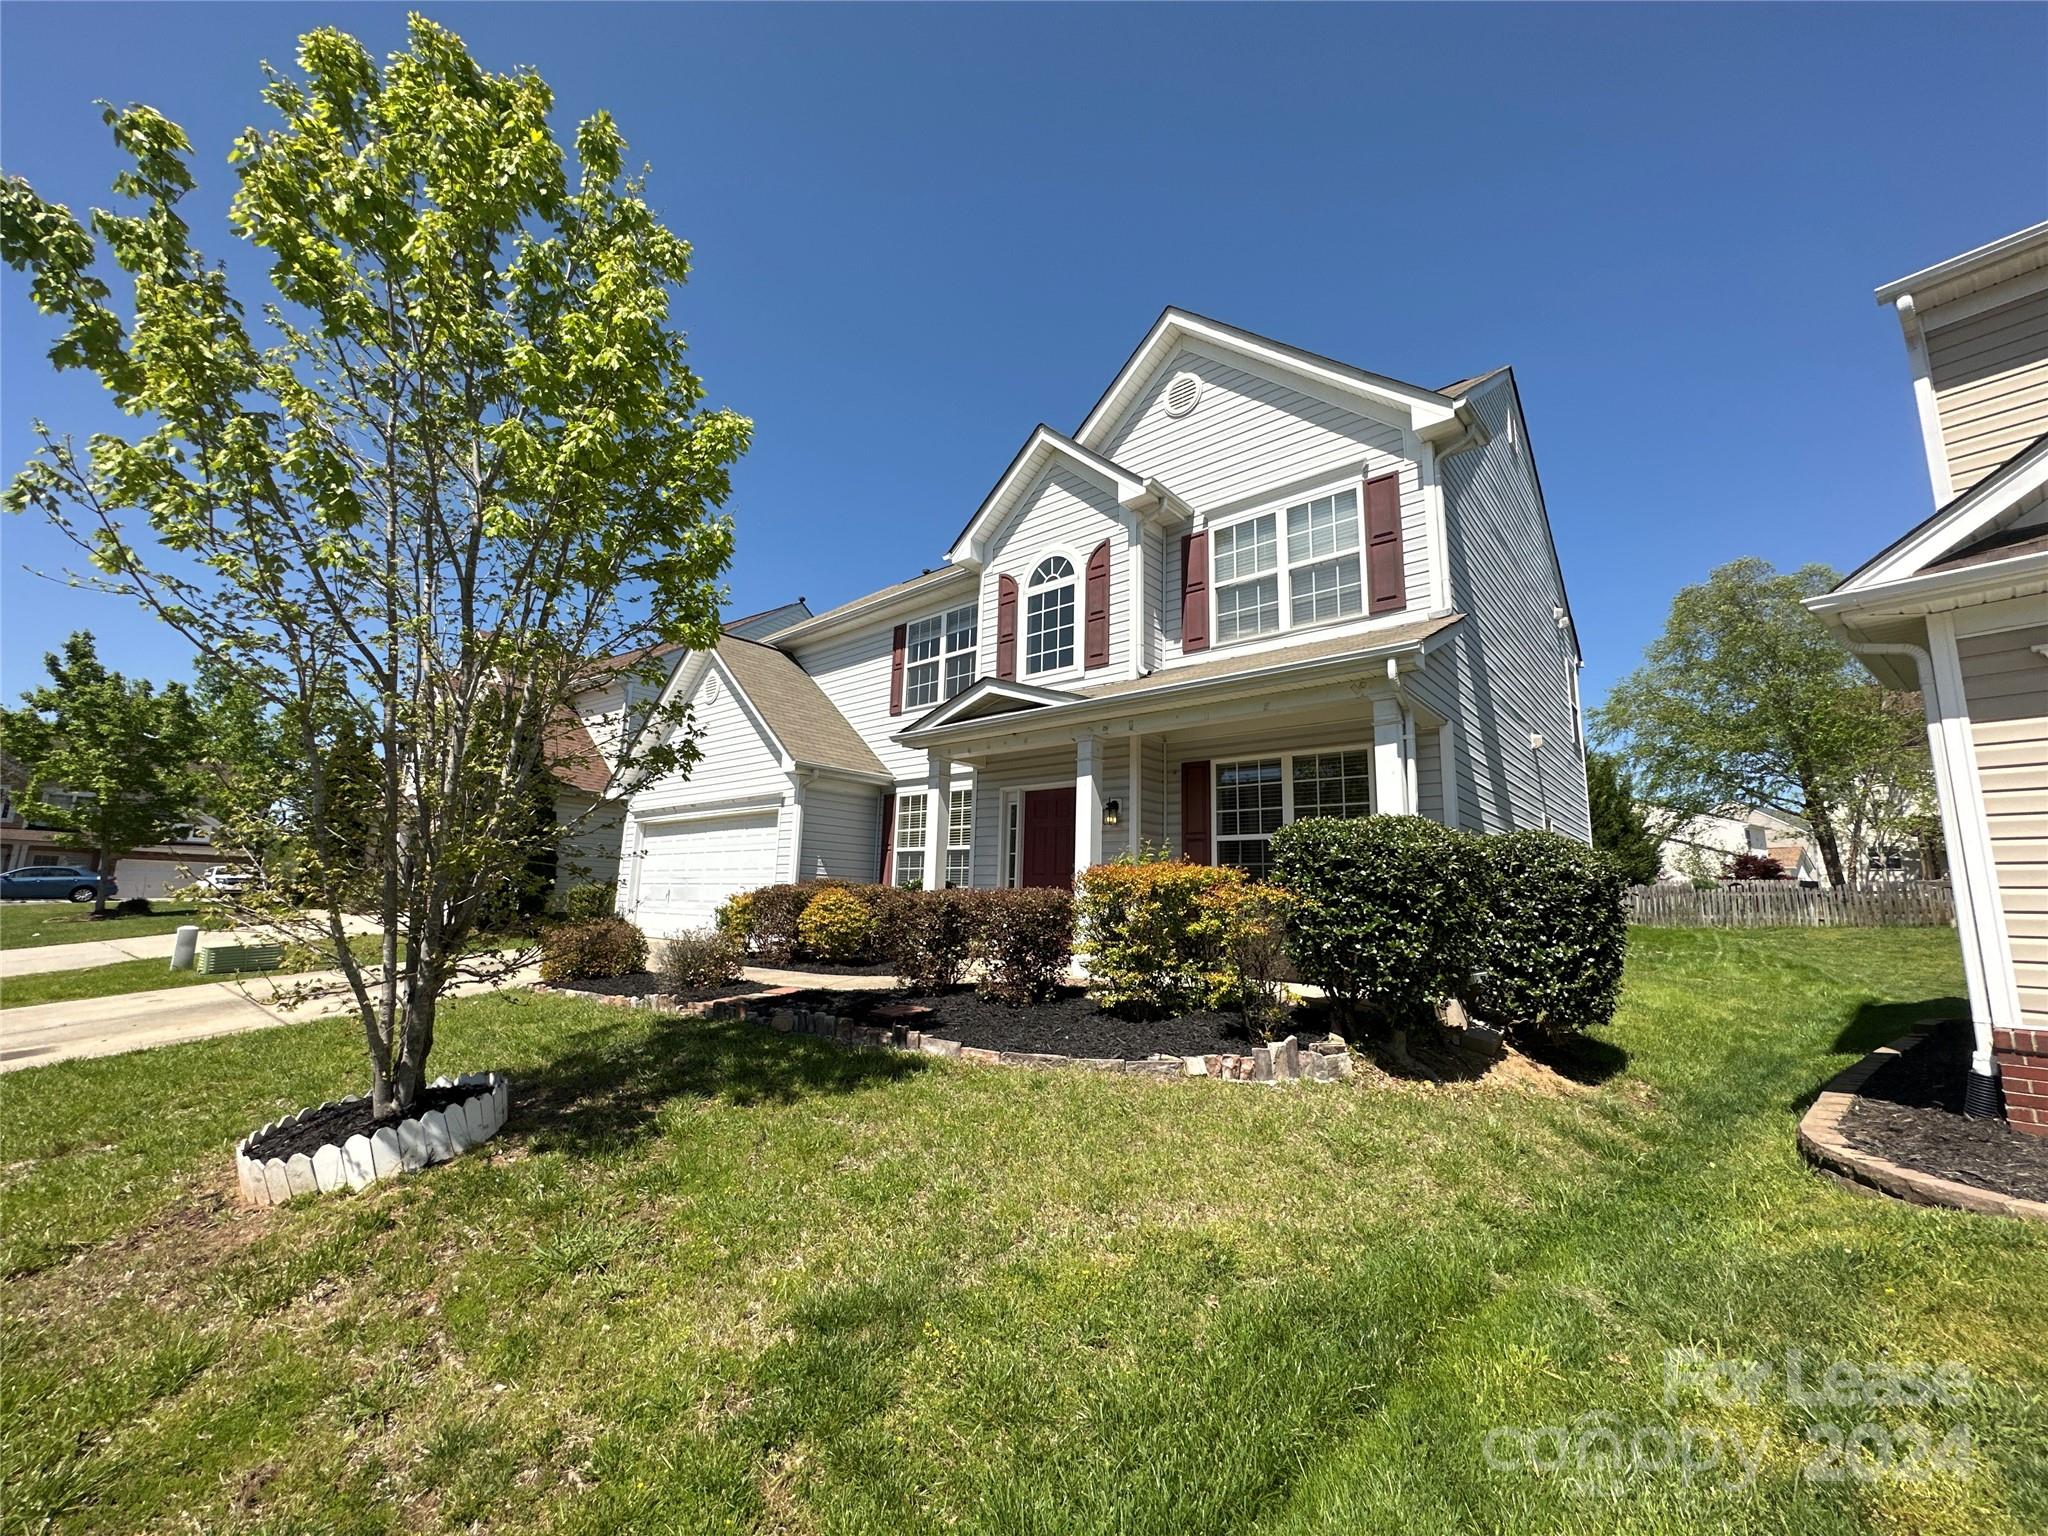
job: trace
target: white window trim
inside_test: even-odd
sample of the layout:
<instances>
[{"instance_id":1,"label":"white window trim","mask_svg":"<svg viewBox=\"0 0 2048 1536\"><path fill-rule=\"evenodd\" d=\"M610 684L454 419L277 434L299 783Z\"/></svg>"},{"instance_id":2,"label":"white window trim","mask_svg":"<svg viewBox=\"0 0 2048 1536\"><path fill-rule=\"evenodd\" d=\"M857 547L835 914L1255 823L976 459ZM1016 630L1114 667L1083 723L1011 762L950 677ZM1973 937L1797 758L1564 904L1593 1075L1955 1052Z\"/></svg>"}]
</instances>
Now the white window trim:
<instances>
[{"instance_id":1,"label":"white window trim","mask_svg":"<svg viewBox=\"0 0 2048 1536\"><path fill-rule=\"evenodd\" d=\"M946 863L950 877L951 855L963 852L967 854L967 872L965 880L956 883L954 888L971 888L973 884L974 819L976 790L973 785L949 787L947 798L947 840L944 851L947 856ZM968 818L963 839L955 842L952 811L954 799L963 795L968 796Z\"/></svg>"},{"instance_id":2,"label":"white window trim","mask_svg":"<svg viewBox=\"0 0 2048 1536\"><path fill-rule=\"evenodd\" d=\"M906 874L915 874L918 888L924 884L925 853L932 831L928 790L900 790L897 794L891 828L892 848L891 886L904 887ZM914 801L925 811L923 837L914 845L906 845L903 839L907 806ZM906 861L906 854L913 856Z\"/></svg>"},{"instance_id":3,"label":"white window trim","mask_svg":"<svg viewBox=\"0 0 2048 1536\"><path fill-rule=\"evenodd\" d=\"M1085 563L1067 548L1054 547L1039 550L1019 578L1017 643L1019 650L1017 661L1018 680L1043 684L1049 680L1063 680L1082 676L1085 671ZM1065 560L1073 574L1063 583L1072 587L1074 622L1072 660L1067 666L1033 672L1029 668L1029 600L1034 590L1047 591L1062 583L1050 583L1035 590L1030 584L1031 576L1043 563L1055 557Z\"/></svg>"},{"instance_id":4,"label":"white window trim","mask_svg":"<svg viewBox=\"0 0 2048 1536\"><path fill-rule=\"evenodd\" d=\"M927 661L910 662L906 654L903 688L905 708L922 710L933 708L971 687L979 675L980 622L978 600L953 605L934 613L927 613L906 623L905 630L907 651L910 631L923 624L935 622L938 626L938 651ZM963 611L974 615L975 645L955 648L951 646L952 618ZM962 688L951 693L946 690L947 663L962 654L973 658L973 665ZM913 674L924 668L931 668L934 676L934 698L928 701L919 701L913 698Z\"/></svg>"},{"instance_id":5,"label":"white window trim","mask_svg":"<svg viewBox=\"0 0 2048 1536\"><path fill-rule=\"evenodd\" d=\"M1281 762L1282 826L1290 825L1296 818L1294 788L1294 764L1296 759L1343 752L1363 753L1367 761L1370 814L1379 814L1380 784L1370 740L1344 743L1325 744L1278 752L1249 749L1235 755L1212 757L1209 767L1210 811L1209 864L1220 867L1220 843L1226 839L1220 830L1220 770L1226 765L1279 758ZM1230 837L1230 841L1245 841L1243 837Z\"/></svg>"},{"instance_id":6,"label":"white window trim","mask_svg":"<svg viewBox=\"0 0 2048 1536\"><path fill-rule=\"evenodd\" d=\"M1014 888L1021 884L1022 866L1023 805L1026 794L1033 791L1073 788L1075 780L1068 778L1011 784L1002 790L1002 820L998 832L999 849L998 885Z\"/></svg>"},{"instance_id":7,"label":"white window trim","mask_svg":"<svg viewBox=\"0 0 2048 1536\"><path fill-rule=\"evenodd\" d=\"M1210 535L1208 595L1210 650L1227 649L1272 642L1285 636L1397 616L1393 610L1375 616L1370 610L1370 584L1366 561L1369 535L1365 526L1365 482L1372 475L1368 465L1355 473L1205 522L1203 526ZM1360 567L1361 605L1359 613L1295 624L1292 618L1292 564L1287 557L1287 510L1347 490L1355 493L1359 540L1355 551ZM1279 625L1273 630L1226 640L1220 638L1220 590L1225 584L1215 576L1215 534L1270 514L1276 519L1277 566ZM1325 563L1311 559L1302 565Z\"/></svg>"}]
</instances>

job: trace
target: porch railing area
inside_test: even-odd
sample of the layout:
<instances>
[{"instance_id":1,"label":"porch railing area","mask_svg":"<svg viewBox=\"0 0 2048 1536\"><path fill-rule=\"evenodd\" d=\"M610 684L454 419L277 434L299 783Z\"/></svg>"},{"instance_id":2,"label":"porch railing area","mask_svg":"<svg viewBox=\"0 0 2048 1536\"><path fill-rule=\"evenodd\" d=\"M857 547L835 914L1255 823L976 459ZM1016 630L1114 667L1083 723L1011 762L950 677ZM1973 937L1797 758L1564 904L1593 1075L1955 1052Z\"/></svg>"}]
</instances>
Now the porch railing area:
<instances>
[{"instance_id":1,"label":"porch railing area","mask_svg":"<svg viewBox=\"0 0 2048 1536\"><path fill-rule=\"evenodd\" d=\"M1851 889L1807 889L1791 883L1758 883L1701 890L1677 885L1636 886L1630 893L1631 921L1637 925L1684 927L1905 927L1954 926L1954 896L1946 880Z\"/></svg>"}]
</instances>

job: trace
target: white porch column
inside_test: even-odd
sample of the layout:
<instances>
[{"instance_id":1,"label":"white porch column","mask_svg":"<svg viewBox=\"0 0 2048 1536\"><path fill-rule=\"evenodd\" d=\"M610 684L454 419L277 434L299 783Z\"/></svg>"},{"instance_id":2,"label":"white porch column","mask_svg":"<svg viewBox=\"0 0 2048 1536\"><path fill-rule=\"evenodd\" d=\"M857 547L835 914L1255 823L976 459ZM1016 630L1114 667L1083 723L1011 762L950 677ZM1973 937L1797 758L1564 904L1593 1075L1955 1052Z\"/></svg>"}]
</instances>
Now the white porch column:
<instances>
[{"instance_id":1,"label":"white porch column","mask_svg":"<svg viewBox=\"0 0 2048 1536\"><path fill-rule=\"evenodd\" d=\"M923 890L932 891L944 889L949 818L949 796L952 764L939 750L928 752L927 787L927 822L924 855Z\"/></svg>"},{"instance_id":2,"label":"white porch column","mask_svg":"<svg viewBox=\"0 0 2048 1536\"><path fill-rule=\"evenodd\" d=\"M1074 860L1076 874L1102 861L1103 774L1104 762L1103 744L1099 737L1084 735L1076 743L1075 804L1075 837Z\"/></svg>"},{"instance_id":3,"label":"white porch column","mask_svg":"<svg viewBox=\"0 0 2048 1536\"><path fill-rule=\"evenodd\" d=\"M1405 713L1398 699L1387 695L1373 700L1373 780L1376 812L1380 814L1411 814L1415 808L1411 785L1409 735Z\"/></svg>"},{"instance_id":4,"label":"white porch column","mask_svg":"<svg viewBox=\"0 0 2048 1536\"><path fill-rule=\"evenodd\" d=\"M1128 830L1127 847L1134 859L1141 853L1143 830L1143 785L1144 737L1134 734L1129 739L1129 786L1124 808L1124 814Z\"/></svg>"}]
</instances>

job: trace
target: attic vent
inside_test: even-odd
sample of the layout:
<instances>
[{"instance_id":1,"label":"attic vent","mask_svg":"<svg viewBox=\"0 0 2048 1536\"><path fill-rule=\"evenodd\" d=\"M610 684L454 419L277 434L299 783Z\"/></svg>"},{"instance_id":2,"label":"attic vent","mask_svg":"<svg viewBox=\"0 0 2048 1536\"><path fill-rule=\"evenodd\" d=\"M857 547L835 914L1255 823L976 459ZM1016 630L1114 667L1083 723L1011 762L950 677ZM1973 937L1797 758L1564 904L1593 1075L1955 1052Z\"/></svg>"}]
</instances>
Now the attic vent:
<instances>
[{"instance_id":1,"label":"attic vent","mask_svg":"<svg viewBox=\"0 0 2048 1536\"><path fill-rule=\"evenodd\" d=\"M718 677L714 674L706 678L701 690L703 701L708 705L716 703L719 697L720 685Z\"/></svg>"},{"instance_id":2,"label":"attic vent","mask_svg":"<svg viewBox=\"0 0 2048 1536\"><path fill-rule=\"evenodd\" d=\"M1195 374L1183 372L1174 377L1168 385L1164 399L1164 413L1173 418L1181 418L1191 413L1199 401L1202 391L1202 382Z\"/></svg>"}]
</instances>

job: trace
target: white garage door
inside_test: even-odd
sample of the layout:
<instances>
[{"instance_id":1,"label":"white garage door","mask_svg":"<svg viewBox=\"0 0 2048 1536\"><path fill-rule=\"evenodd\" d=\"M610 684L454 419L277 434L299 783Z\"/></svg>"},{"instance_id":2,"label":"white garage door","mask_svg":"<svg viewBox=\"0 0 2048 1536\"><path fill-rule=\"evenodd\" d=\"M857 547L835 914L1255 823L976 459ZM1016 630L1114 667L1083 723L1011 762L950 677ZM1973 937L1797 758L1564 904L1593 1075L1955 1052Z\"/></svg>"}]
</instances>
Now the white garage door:
<instances>
[{"instance_id":1,"label":"white garage door","mask_svg":"<svg viewBox=\"0 0 2048 1536\"><path fill-rule=\"evenodd\" d=\"M713 819L643 823L640 829L636 920L649 935L671 936L684 929L711 927L716 908L734 893L773 883L776 877L777 813L769 812Z\"/></svg>"}]
</instances>

